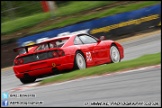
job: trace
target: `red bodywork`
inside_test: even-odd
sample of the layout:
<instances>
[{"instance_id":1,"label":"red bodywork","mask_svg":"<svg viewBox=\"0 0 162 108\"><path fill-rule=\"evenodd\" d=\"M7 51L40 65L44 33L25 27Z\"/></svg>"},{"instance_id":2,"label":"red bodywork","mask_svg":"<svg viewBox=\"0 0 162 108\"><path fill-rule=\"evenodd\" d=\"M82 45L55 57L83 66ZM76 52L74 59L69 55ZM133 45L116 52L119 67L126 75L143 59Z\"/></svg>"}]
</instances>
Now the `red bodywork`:
<instances>
[{"instance_id":1,"label":"red bodywork","mask_svg":"<svg viewBox=\"0 0 162 108\"><path fill-rule=\"evenodd\" d=\"M72 70L74 66L74 62L76 53L77 51L81 51L83 54L86 61L86 67L89 67L111 62L110 55L110 46L114 43L117 47L120 53L120 58L122 59L124 56L124 50L122 46L118 43L114 41L110 40L105 40L101 41L101 40L94 38L98 41L95 43L88 44L74 45L74 39L75 39L77 35L73 35L71 36L57 37L53 39L49 40L49 41L58 39L69 38L64 44L62 47L56 48L50 48L46 50L41 50L37 52L35 51L38 47L39 46L34 46L27 52L29 53L20 54L15 58L14 63L20 62L19 63L19 64L13 66L13 69L15 74L17 78L23 78L25 73L29 75L30 76L36 77L40 75L45 75L51 73L53 73L53 70L54 68L60 71L67 70ZM58 52L59 50L62 55L57 57L53 57L46 59L36 61L27 63L22 63L24 62L23 59L22 59L18 59L23 57L33 55L33 57L39 53L52 51L56 51L57 50ZM90 52L91 54L91 59L93 60L89 60L89 57L87 56L87 52ZM18 60L20 61L15 61Z\"/></svg>"}]
</instances>

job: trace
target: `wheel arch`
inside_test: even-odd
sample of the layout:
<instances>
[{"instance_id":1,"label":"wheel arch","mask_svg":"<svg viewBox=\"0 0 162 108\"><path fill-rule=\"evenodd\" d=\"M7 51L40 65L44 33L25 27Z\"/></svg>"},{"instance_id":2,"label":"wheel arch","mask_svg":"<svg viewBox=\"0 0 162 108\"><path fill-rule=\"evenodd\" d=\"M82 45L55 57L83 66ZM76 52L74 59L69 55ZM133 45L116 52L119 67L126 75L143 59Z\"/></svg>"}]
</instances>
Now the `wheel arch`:
<instances>
[{"instance_id":1,"label":"wheel arch","mask_svg":"<svg viewBox=\"0 0 162 108\"><path fill-rule=\"evenodd\" d=\"M73 61L73 69L75 69L75 57L78 52L82 54L85 60L86 66L87 66L86 56L85 55L81 49L77 49L75 52L74 58Z\"/></svg>"},{"instance_id":2,"label":"wheel arch","mask_svg":"<svg viewBox=\"0 0 162 108\"><path fill-rule=\"evenodd\" d=\"M110 46L110 47L114 45L115 46L116 46L119 51L119 52L121 56L120 47L122 47L119 43L115 42L112 42Z\"/></svg>"},{"instance_id":3,"label":"wheel arch","mask_svg":"<svg viewBox=\"0 0 162 108\"><path fill-rule=\"evenodd\" d=\"M75 56L77 53L78 52L80 52L83 56L85 59L85 55L81 49L77 49L75 52ZM75 60L75 58L73 59ZM74 61L74 62L75 62L76 61Z\"/></svg>"},{"instance_id":4,"label":"wheel arch","mask_svg":"<svg viewBox=\"0 0 162 108\"><path fill-rule=\"evenodd\" d=\"M111 49L111 46L114 46L112 45L116 46L119 52L120 56L120 61L122 59L124 55L123 54L123 50L122 52L123 48L120 44L116 42L112 42L110 46Z\"/></svg>"},{"instance_id":5,"label":"wheel arch","mask_svg":"<svg viewBox=\"0 0 162 108\"><path fill-rule=\"evenodd\" d=\"M84 56L86 63L87 61L86 60L86 56L85 55L81 49L77 49L75 52L74 59L73 58L73 63L75 63L75 57L78 51L79 52L83 55L83 58Z\"/></svg>"},{"instance_id":6,"label":"wheel arch","mask_svg":"<svg viewBox=\"0 0 162 108\"><path fill-rule=\"evenodd\" d=\"M113 45L116 46L118 48L116 43L114 42L112 42L111 45L112 47Z\"/></svg>"}]
</instances>

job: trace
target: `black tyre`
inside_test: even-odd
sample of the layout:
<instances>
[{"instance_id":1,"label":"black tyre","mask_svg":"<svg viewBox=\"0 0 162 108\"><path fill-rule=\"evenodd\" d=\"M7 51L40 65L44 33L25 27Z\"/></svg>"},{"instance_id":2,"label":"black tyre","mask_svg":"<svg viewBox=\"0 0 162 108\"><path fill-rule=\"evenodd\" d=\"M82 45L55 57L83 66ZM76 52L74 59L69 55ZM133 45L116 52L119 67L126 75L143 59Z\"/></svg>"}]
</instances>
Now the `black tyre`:
<instances>
[{"instance_id":1,"label":"black tyre","mask_svg":"<svg viewBox=\"0 0 162 108\"><path fill-rule=\"evenodd\" d=\"M82 53L81 52L77 52L75 56L74 67L74 69L85 69L86 67L86 62L84 57Z\"/></svg>"},{"instance_id":2,"label":"black tyre","mask_svg":"<svg viewBox=\"0 0 162 108\"><path fill-rule=\"evenodd\" d=\"M28 78L20 78L20 81L24 84L35 82L36 78L32 77Z\"/></svg>"},{"instance_id":3,"label":"black tyre","mask_svg":"<svg viewBox=\"0 0 162 108\"><path fill-rule=\"evenodd\" d=\"M120 54L118 48L114 45L112 45L110 49L110 52L111 62L114 63L120 62Z\"/></svg>"}]
</instances>

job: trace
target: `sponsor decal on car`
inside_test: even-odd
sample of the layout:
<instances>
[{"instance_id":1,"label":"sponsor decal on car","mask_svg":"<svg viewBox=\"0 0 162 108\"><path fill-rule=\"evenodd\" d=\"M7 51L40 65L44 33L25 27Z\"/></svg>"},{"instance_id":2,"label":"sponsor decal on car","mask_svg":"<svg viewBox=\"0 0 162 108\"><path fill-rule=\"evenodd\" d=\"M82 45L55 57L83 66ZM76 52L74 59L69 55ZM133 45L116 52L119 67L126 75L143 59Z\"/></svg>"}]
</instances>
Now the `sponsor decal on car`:
<instances>
[{"instance_id":1,"label":"sponsor decal on car","mask_svg":"<svg viewBox=\"0 0 162 108\"><path fill-rule=\"evenodd\" d=\"M92 61L92 59L91 52L86 52L86 55L87 61Z\"/></svg>"}]
</instances>

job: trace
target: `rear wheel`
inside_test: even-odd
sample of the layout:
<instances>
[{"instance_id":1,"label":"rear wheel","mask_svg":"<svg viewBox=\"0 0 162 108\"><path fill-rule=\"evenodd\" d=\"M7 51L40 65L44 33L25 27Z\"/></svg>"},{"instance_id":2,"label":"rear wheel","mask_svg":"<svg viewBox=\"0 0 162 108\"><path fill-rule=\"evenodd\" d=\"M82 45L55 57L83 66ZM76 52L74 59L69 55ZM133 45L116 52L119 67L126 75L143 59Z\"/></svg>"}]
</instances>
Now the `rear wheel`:
<instances>
[{"instance_id":1,"label":"rear wheel","mask_svg":"<svg viewBox=\"0 0 162 108\"><path fill-rule=\"evenodd\" d=\"M37 79L33 77L29 77L31 78L20 78L20 81L24 84L31 83L35 81Z\"/></svg>"},{"instance_id":2,"label":"rear wheel","mask_svg":"<svg viewBox=\"0 0 162 108\"><path fill-rule=\"evenodd\" d=\"M75 56L75 60L74 69L85 69L86 67L86 62L84 57L82 53L81 52L77 52Z\"/></svg>"},{"instance_id":3,"label":"rear wheel","mask_svg":"<svg viewBox=\"0 0 162 108\"><path fill-rule=\"evenodd\" d=\"M118 48L114 45L112 45L110 49L110 52L111 62L114 63L120 62L120 54Z\"/></svg>"}]
</instances>

